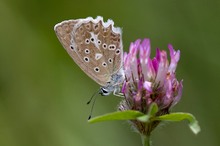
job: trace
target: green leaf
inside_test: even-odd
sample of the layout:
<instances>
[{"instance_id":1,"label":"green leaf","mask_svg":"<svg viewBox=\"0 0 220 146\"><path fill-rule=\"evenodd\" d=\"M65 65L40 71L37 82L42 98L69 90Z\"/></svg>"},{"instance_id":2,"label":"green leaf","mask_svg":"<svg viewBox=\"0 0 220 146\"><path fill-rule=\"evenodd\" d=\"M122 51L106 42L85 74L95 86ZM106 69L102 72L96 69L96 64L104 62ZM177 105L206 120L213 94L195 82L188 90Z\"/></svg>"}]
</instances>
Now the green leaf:
<instances>
[{"instance_id":1,"label":"green leaf","mask_svg":"<svg viewBox=\"0 0 220 146\"><path fill-rule=\"evenodd\" d=\"M156 103L152 103L150 106L149 110L147 114L148 115L142 115L144 116L137 117L137 121L138 120L142 122L150 122L151 119L150 118L155 116L155 115L158 111L158 107Z\"/></svg>"},{"instance_id":2,"label":"green leaf","mask_svg":"<svg viewBox=\"0 0 220 146\"><path fill-rule=\"evenodd\" d=\"M188 113L185 113L179 112L177 113L173 113L165 115L164 115L154 118L155 120L168 121L177 121L188 120L189 122L189 126L192 131L194 134L198 134L200 131L201 130L197 120L196 119L192 114Z\"/></svg>"},{"instance_id":3,"label":"green leaf","mask_svg":"<svg viewBox=\"0 0 220 146\"><path fill-rule=\"evenodd\" d=\"M158 111L158 107L156 103L152 103L150 106L148 113L148 116L154 116Z\"/></svg>"},{"instance_id":4,"label":"green leaf","mask_svg":"<svg viewBox=\"0 0 220 146\"><path fill-rule=\"evenodd\" d=\"M100 116L95 117L87 121L90 123L93 123L105 121L120 120L129 120L136 119L136 118L144 115L144 114L138 111L131 110L128 110L124 111L119 111L111 113L110 113Z\"/></svg>"},{"instance_id":5,"label":"green leaf","mask_svg":"<svg viewBox=\"0 0 220 146\"><path fill-rule=\"evenodd\" d=\"M141 122L148 122L150 119L151 118L147 115L142 115L144 116L137 117L137 121L138 120Z\"/></svg>"}]
</instances>

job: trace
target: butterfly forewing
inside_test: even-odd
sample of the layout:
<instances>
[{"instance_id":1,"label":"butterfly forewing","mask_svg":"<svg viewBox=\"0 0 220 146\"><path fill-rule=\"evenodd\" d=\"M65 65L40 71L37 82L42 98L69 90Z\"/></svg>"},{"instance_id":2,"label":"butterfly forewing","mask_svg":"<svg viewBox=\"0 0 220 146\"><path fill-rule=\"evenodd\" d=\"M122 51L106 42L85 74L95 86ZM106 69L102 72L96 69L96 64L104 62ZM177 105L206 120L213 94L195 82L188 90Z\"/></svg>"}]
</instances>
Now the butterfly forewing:
<instances>
[{"instance_id":1,"label":"butterfly forewing","mask_svg":"<svg viewBox=\"0 0 220 146\"><path fill-rule=\"evenodd\" d=\"M56 33L60 41L69 54L77 64L85 73L102 86L106 86L107 82L111 81L111 76L117 72L121 68L122 62L121 58L122 56L122 45L121 32L120 28L115 28L113 21L109 20L104 23L102 17L98 17L95 19L90 18L65 21L64 21L56 25L55 28Z\"/></svg>"},{"instance_id":2,"label":"butterfly forewing","mask_svg":"<svg viewBox=\"0 0 220 146\"><path fill-rule=\"evenodd\" d=\"M68 53L73 59L76 63L77 64L80 66L83 62L76 53L72 51L70 47L71 47L71 43L73 27L78 23L78 20L66 20L68 21L64 21L56 25L55 25L54 29L59 40L62 45Z\"/></svg>"}]
</instances>

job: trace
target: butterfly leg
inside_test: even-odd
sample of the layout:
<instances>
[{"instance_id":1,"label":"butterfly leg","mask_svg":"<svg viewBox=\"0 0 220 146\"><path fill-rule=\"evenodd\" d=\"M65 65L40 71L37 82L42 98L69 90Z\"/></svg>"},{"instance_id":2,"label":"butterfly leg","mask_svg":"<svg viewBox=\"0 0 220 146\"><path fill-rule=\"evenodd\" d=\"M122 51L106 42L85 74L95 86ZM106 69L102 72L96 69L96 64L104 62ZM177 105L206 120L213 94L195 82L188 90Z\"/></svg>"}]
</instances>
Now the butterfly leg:
<instances>
[{"instance_id":1,"label":"butterfly leg","mask_svg":"<svg viewBox=\"0 0 220 146\"><path fill-rule=\"evenodd\" d=\"M124 99L124 95L121 91L120 93L120 89L118 85L113 92L113 95L120 97L123 97Z\"/></svg>"},{"instance_id":2,"label":"butterfly leg","mask_svg":"<svg viewBox=\"0 0 220 146\"><path fill-rule=\"evenodd\" d=\"M113 95L124 98L124 94L122 93L114 93L113 91Z\"/></svg>"}]
</instances>

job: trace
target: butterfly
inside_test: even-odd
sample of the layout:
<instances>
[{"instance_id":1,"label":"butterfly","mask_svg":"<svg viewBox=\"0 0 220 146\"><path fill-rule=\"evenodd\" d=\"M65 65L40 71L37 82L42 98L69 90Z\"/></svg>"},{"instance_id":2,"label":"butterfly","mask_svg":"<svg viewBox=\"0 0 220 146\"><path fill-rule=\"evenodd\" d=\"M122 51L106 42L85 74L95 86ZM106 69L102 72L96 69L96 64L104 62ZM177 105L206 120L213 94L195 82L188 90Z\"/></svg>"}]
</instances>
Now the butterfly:
<instances>
[{"instance_id":1,"label":"butterfly","mask_svg":"<svg viewBox=\"0 0 220 146\"><path fill-rule=\"evenodd\" d=\"M114 27L114 22L110 19L104 22L102 17L98 15L98 17L94 19L90 17L83 19L67 20L62 22L55 25L54 29L57 36L60 42L65 49L78 66L91 78L101 86L98 93L104 96L108 95L112 93L116 95L120 93L120 85L124 82L123 59L122 30L118 27Z\"/></svg>"}]
</instances>

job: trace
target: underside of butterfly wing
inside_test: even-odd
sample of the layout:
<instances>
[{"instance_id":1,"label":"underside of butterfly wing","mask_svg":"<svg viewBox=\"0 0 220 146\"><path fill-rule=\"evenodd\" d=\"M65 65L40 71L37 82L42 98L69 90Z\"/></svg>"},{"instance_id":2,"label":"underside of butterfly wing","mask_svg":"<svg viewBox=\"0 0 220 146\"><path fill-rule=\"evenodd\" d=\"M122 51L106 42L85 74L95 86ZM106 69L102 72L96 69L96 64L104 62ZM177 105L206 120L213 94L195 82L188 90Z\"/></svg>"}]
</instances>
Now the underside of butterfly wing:
<instances>
[{"instance_id":1,"label":"underside of butterfly wing","mask_svg":"<svg viewBox=\"0 0 220 146\"><path fill-rule=\"evenodd\" d=\"M60 23L55 26L55 31L61 43L68 53L80 68L90 77L102 86L106 86L107 83L111 81L112 75L117 73L121 69L122 65L122 57L123 51L122 47L121 28L114 28L114 23L111 19L104 23L102 17L98 17L95 19L89 17L85 19L70 20L64 21Z\"/></svg>"}]
</instances>

